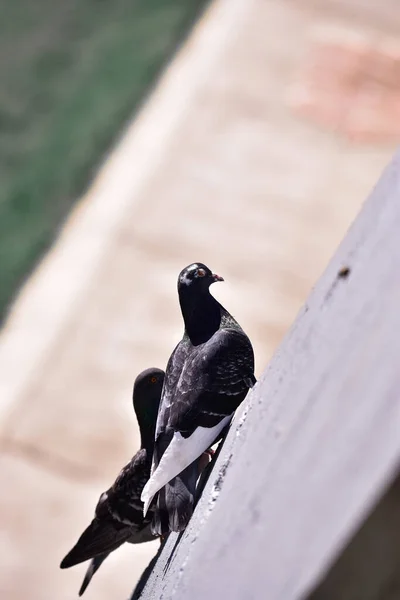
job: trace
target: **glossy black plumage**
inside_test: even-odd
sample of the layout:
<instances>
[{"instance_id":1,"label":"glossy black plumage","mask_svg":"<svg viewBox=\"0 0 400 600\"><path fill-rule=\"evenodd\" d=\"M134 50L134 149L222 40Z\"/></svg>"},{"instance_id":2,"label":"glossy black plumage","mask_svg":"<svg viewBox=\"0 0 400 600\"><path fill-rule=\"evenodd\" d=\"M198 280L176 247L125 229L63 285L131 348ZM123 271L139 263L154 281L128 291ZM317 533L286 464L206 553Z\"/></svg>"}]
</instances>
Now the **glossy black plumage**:
<instances>
[{"instance_id":1,"label":"glossy black plumage","mask_svg":"<svg viewBox=\"0 0 400 600\"><path fill-rule=\"evenodd\" d=\"M255 381L254 372L254 355L250 341L236 321L215 299L209 292L209 286L215 281L222 280L201 263L195 263L182 271L178 280L178 292L185 328L183 338L173 352L167 365L165 382L157 424L152 473L152 477L143 490L142 497L147 508L153 497L157 495L157 504L152 526L153 531L158 534L165 533L169 530L180 531L185 528L193 510L195 484L198 473L198 458L217 438Z\"/></svg>"},{"instance_id":2,"label":"glossy black plumage","mask_svg":"<svg viewBox=\"0 0 400 600\"><path fill-rule=\"evenodd\" d=\"M80 537L77 543L61 562L61 568L68 568L92 558L79 594L84 592L92 577L110 552L116 549L125 542L140 543L154 539L150 526L153 513L152 509L145 518L143 514L143 504L140 499L141 492L150 475L151 462L153 452L155 427L165 373L159 369L152 368L142 372L135 380L133 395L133 402L139 425L141 436L141 448L127 465L123 468L112 486L100 496L95 512L95 517Z\"/></svg>"}]
</instances>

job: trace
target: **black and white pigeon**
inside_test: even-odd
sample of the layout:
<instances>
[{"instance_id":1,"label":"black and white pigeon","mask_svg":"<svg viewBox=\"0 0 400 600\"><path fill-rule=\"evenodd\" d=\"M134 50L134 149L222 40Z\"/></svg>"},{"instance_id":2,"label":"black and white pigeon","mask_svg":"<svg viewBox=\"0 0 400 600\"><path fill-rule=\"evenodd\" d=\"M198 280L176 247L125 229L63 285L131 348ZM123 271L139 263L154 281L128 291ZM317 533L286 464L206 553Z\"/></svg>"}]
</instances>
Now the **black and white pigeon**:
<instances>
[{"instance_id":1,"label":"black and white pigeon","mask_svg":"<svg viewBox=\"0 0 400 600\"><path fill-rule=\"evenodd\" d=\"M140 543L154 540L150 525L153 515L152 509L143 517L143 504L140 499L141 492L150 475L154 443L155 428L165 374L161 369L151 368L139 374L134 382L133 393L133 403L139 425L141 441L140 449L131 460L121 471L113 485L101 495L95 510L95 517L80 537L77 543L61 562L60 568L68 568L92 558L79 593L81 597L94 574L108 555L125 542Z\"/></svg>"},{"instance_id":2,"label":"black and white pigeon","mask_svg":"<svg viewBox=\"0 0 400 600\"><path fill-rule=\"evenodd\" d=\"M168 363L157 424L151 477L144 488L141 497L146 515L150 507L154 510L153 500L156 496L156 505L152 526L153 534L162 535L170 531L183 531L193 512L195 486L198 475L198 460L202 453L215 443L232 418L234 412L256 381L254 374L254 354L250 340L233 317L208 291L212 283L224 280L202 263L193 263L181 271L178 280L178 294L185 328L183 337L173 352Z\"/></svg>"}]
</instances>

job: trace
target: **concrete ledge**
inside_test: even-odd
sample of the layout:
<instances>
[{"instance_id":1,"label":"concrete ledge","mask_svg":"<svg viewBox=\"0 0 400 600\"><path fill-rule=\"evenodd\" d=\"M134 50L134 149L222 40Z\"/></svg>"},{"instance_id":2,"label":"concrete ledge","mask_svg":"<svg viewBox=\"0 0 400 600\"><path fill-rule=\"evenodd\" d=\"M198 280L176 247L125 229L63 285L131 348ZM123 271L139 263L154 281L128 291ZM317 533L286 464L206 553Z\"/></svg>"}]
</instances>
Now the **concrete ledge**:
<instances>
[{"instance_id":1,"label":"concrete ledge","mask_svg":"<svg viewBox=\"0 0 400 600\"><path fill-rule=\"evenodd\" d=\"M399 358L400 354L400 157L399 153L387 169L318 283L258 384L237 416L192 520L181 540L171 534L141 595L142 600L169 599L195 600L228 598L232 600L254 599L293 600L304 598L321 579L375 505L397 473L400 456ZM341 599L361 597L338 594ZM375 600L383 596L369 595Z\"/></svg>"}]
</instances>

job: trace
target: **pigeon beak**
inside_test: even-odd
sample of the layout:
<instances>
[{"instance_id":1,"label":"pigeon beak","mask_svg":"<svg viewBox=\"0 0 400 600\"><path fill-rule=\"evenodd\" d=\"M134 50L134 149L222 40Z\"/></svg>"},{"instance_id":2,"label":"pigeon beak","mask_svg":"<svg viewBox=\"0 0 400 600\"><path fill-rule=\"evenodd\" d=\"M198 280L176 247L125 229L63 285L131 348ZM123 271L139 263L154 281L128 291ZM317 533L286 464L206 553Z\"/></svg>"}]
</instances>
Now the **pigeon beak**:
<instances>
[{"instance_id":1,"label":"pigeon beak","mask_svg":"<svg viewBox=\"0 0 400 600\"><path fill-rule=\"evenodd\" d=\"M224 281L223 277L220 276L216 274L212 274L213 281L216 282L221 281L219 282Z\"/></svg>"}]
</instances>

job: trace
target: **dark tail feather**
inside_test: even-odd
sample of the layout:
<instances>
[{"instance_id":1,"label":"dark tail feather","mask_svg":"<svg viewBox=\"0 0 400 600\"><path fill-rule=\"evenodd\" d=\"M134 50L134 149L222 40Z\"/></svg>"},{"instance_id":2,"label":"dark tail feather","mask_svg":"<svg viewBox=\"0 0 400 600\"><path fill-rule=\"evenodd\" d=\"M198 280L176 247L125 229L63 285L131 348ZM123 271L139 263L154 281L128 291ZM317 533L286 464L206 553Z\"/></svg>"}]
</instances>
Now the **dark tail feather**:
<instances>
[{"instance_id":1,"label":"dark tail feather","mask_svg":"<svg viewBox=\"0 0 400 600\"><path fill-rule=\"evenodd\" d=\"M152 532L156 535L164 535L170 531L180 532L185 529L193 513L195 489L199 472L198 467L198 459L190 465L178 476L171 480L158 494L157 505L152 523Z\"/></svg>"},{"instance_id":2,"label":"dark tail feather","mask_svg":"<svg viewBox=\"0 0 400 600\"><path fill-rule=\"evenodd\" d=\"M79 596L82 596L89 584L93 576L100 567L103 562L109 554L109 551L99 555L92 559L88 568L85 575L83 582L79 591Z\"/></svg>"},{"instance_id":3,"label":"dark tail feather","mask_svg":"<svg viewBox=\"0 0 400 600\"><path fill-rule=\"evenodd\" d=\"M169 532L168 521L168 513L166 505L165 496L165 488L162 488L158 493L153 501L155 501L154 510L154 515L152 519L151 527L151 531L153 535L158 536L165 536Z\"/></svg>"},{"instance_id":4,"label":"dark tail feather","mask_svg":"<svg viewBox=\"0 0 400 600\"><path fill-rule=\"evenodd\" d=\"M102 554L109 553L117 548L125 542L131 536L131 531L128 526L117 529L113 523L108 521L101 521L94 519L87 529L83 533L76 544L69 553L65 556L60 565L60 569L68 568Z\"/></svg>"}]
</instances>

